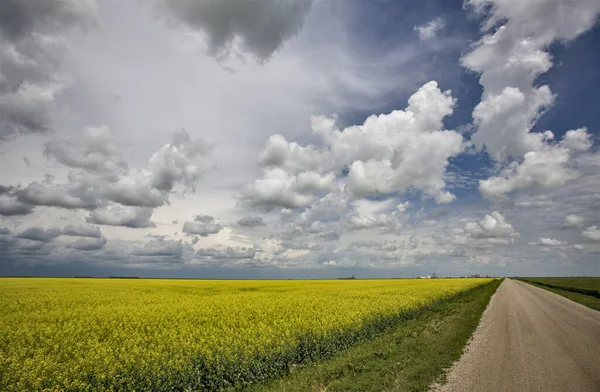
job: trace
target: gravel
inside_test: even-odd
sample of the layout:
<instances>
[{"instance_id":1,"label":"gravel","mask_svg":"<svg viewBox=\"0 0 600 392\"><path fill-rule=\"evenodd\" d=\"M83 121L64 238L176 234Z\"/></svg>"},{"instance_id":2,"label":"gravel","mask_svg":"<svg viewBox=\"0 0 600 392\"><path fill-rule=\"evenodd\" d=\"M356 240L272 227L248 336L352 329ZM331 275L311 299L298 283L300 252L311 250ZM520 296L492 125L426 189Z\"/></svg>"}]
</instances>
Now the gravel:
<instances>
[{"instance_id":1,"label":"gravel","mask_svg":"<svg viewBox=\"0 0 600 392\"><path fill-rule=\"evenodd\" d=\"M430 391L440 392L499 391L593 391L600 392L600 312L591 309L555 294L519 281L505 279L491 299L471 340L462 356L447 373L446 385L434 384Z\"/></svg>"}]
</instances>

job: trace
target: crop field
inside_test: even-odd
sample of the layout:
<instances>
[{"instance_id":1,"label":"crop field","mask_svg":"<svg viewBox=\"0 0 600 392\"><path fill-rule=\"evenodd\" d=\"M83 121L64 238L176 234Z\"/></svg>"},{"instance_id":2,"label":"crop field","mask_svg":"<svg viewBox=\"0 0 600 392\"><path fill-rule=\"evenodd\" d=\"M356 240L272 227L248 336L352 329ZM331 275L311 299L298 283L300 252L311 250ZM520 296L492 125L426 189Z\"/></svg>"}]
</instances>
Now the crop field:
<instances>
[{"instance_id":1,"label":"crop field","mask_svg":"<svg viewBox=\"0 0 600 392\"><path fill-rule=\"evenodd\" d=\"M552 288L588 295L600 298L600 277L542 277L536 278L527 278L523 280L535 283Z\"/></svg>"},{"instance_id":2,"label":"crop field","mask_svg":"<svg viewBox=\"0 0 600 392\"><path fill-rule=\"evenodd\" d=\"M375 336L429 305L488 282L492 279L284 281L213 281L189 280L0 278L0 391L125 390L215 390L239 387L286 373L291 365L314 362Z\"/></svg>"}]
</instances>

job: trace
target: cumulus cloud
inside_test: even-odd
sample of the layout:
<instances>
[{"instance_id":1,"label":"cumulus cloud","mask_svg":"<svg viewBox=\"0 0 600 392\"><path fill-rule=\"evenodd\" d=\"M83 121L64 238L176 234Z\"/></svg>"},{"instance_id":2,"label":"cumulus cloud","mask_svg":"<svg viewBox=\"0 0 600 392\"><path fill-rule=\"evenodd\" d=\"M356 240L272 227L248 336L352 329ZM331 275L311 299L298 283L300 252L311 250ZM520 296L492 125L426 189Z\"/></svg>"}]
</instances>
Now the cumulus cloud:
<instances>
[{"instance_id":1,"label":"cumulus cloud","mask_svg":"<svg viewBox=\"0 0 600 392\"><path fill-rule=\"evenodd\" d=\"M57 228L49 228L31 227L26 229L17 235L18 238L26 239L34 241L44 242L48 242L61 235L62 231Z\"/></svg>"},{"instance_id":2,"label":"cumulus cloud","mask_svg":"<svg viewBox=\"0 0 600 392\"><path fill-rule=\"evenodd\" d=\"M86 218L86 222L96 224L114 226L122 226L132 228L143 228L154 227L154 223L151 220L152 212L152 208L114 206L110 206L105 208L95 210L90 212L89 216Z\"/></svg>"},{"instance_id":3,"label":"cumulus cloud","mask_svg":"<svg viewBox=\"0 0 600 392\"><path fill-rule=\"evenodd\" d=\"M600 229L596 226L590 226L585 230L581 233L582 237L583 237L592 241L600 241Z\"/></svg>"},{"instance_id":4,"label":"cumulus cloud","mask_svg":"<svg viewBox=\"0 0 600 392\"><path fill-rule=\"evenodd\" d=\"M351 230L359 230L370 229L389 226L391 222L390 216L383 214L377 214L370 216L365 216L356 214L348 217L346 221L347 227Z\"/></svg>"},{"instance_id":5,"label":"cumulus cloud","mask_svg":"<svg viewBox=\"0 0 600 392\"><path fill-rule=\"evenodd\" d=\"M74 28L85 28L94 21L95 9L91 1L69 0L5 0L0 3L0 142L22 134L46 132L52 129L52 110L57 94L64 89L67 84L65 76L60 73L61 60L67 35Z\"/></svg>"},{"instance_id":6,"label":"cumulus cloud","mask_svg":"<svg viewBox=\"0 0 600 392\"><path fill-rule=\"evenodd\" d=\"M503 195L515 190L536 186L544 188L558 187L575 178L577 174L569 166L572 156L588 150L591 146L590 138L585 128L569 131L559 143L552 143L554 136L550 130L539 134L530 131L543 111L553 104L554 96L547 85L536 85L536 78L552 68L552 60L547 47L557 40L565 42L575 38L593 26L600 11L599 2L583 0L569 2L568 7L560 0L545 1L491 0L470 0L465 3L475 12L485 17L482 26L483 36L462 59L463 65L473 71L480 73L480 83L483 87L483 98L473 111L473 118L477 129L470 139L476 147L485 149L493 160L500 163L511 161L511 165L500 175L480 182L480 189L485 196Z\"/></svg>"},{"instance_id":7,"label":"cumulus cloud","mask_svg":"<svg viewBox=\"0 0 600 392\"><path fill-rule=\"evenodd\" d=\"M98 196L95 192L95 189L88 184L72 182L68 184L52 185L45 184L38 182L33 182L26 187L17 191L16 194L18 202L35 206L43 206L56 207L68 209L94 209L99 205Z\"/></svg>"},{"instance_id":8,"label":"cumulus cloud","mask_svg":"<svg viewBox=\"0 0 600 392\"><path fill-rule=\"evenodd\" d=\"M459 133L442 129L444 117L452 113L455 102L448 91L442 92L435 81L424 85L410 97L406 110L396 110L388 114L370 116L362 125L353 126L340 130L336 128L335 119L320 116L312 118L312 132L322 140L322 146L310 145L303 147L278 135L272 135L258 160L264 171L263 177L249 185L242 191L242 200L252 205L272 207L297 208L309 206L320 197L345 185L351 193L359 197L370 195L387 195L416 189L440 203L450 202L455 196L445 190L444 174L450 158L463 151L463 139Z\"/></svg>"},{"instance_id":9,"label":"cumulus cloud","mask_svg":"<svg viewBox=\"0 0 600 392\"><path fill-rule=\"evenodd\" d=\"M553 146L538 151L531 151L526 153L523 160L520 164L514 161L497 176L491 177L485 180L480 180L480 190L484 196L491 197L502 195L521 189L526 189L530 187L538 187L544 189L551 189L561 187L571 180L577 178L579 174L575 171L567 167L571 156L567 149Z\"/></svg>"},{"instance_id":10,"label":"cumulus cloud","mask_svg":"<svg viewBox=\"0 0 600 392\"><path fill-rule=\"evenodd\" d=\"M178 130L173 133L170 143L165 145L151 157L148 166L152 178L151 185L160 191L171 191L176 183L180 183L193 190L200 179L202 174L201 169L193 162L196 158L209 152L211 147L201 139L192 139L188 132L184 130Z\"/></svg>"},{"instance_id":11,"label":"cumulus cloud","mask_svg":"<svg viewBox=\"0 0 600 392\"><path fill-rule=\"evenodd\" d=\"M414 30L418 32L419 37L421 41L428 41L434 38L445 28L445 24L444 20L438 17L424 24L420 25L414 27Z\"/></svg>"},{"instance_id":12,"label":"cumulus cloud","mask_svg":"<svg viewBox=\"0 0 600 392\"><path fill-rule=\"evenodd\" d=\"M262 217L254 216L247 216L249 217L244 217L238 220L237 223L240 226L246 227L250 227L265 226L265 223Z\"/></svg>"},{"instance_id":13,"label":"cumulus cloud","mask_svg":"<svg viewBox=\"0 0 600 392\"><path fill-rule=\"evenodd\" d=\"M222 230L223 227L220 224L216 223L213 217L208 215L197 215L194 221L190 222L185 222L183 226L182 231L187 234L196 235L206 237L210 235L215 234Z\"/></svg>"},{"instance_id":14,"label":"cumulus cloud","mask_svg":"<svg viewBox=\"0 0 600 392\"><path fill-rule=\"evenodd\" d=\"M538 245L545 246L560 246L565 245L565 243L553 238L543 237L541 237L537 243Z\"/></svg>"},{"instance_id":15,"label":"cumulus cloud","mask_svg":"<svg viewBox=\"0 0 600 392\"><path fill-rule=\"evenodd\" d=\"M88 127L84 131L80 141L58 141L45 143L45 155L72 169L68 174L66 183L54 184L50 181L39 182L35 181L23 188L12 188L0 196L0 213L17 215L31 212L34 206L59 207L57 208L96 210L89 216L92 222L98 220L115 226L120 221L125 222L127 227L150 227L149 217L153 208L167 204L177 185L183 190L194 190L201 177L203 172L196 162L199 156L207 153L211 148L201 139L192 139L186 130L179 130L173 133L170 142L165 144L151 156L146 167L140 168L131 168L124 160L117 143L112 136L110 129L105 127ZM107 213L105 207L111 203L133 208L119 210L119 213Z\"/></svg>"},{"instance_id":16,"label":"cumulus cloud","mask_svg":"<svg viewBox=\"0 0 600 392\"><path fill-rule=\"evenodd\" d=\"M578 228L582 227L585 221L585 218L581 216L570 214L572 215L569 215L565 216L562 226L564 228Z\"/></svg>"},{"instance_id":17,"label":"cumulus cloud","mask_svg":"<svg viewBox=\"0 0 600 392\"><path fill-rule=\"evenodd\" d=\"M477 238L501 238L518 236L518 234L510 223L509 224L501 213L497 211L495 211L483 217L485 218L479 222L468 222L465 227L465 231L470 237Z\"/></svg>"},{"instance_id":18,"label":"cumulus cloud","mask_svg":"<svg viewBox=\"0 0 600 392\"><path fill-rule=\"evenodd\" d=\"M260 60L265 60L272 56L283 44L300 30L311 5L312 0L249 0L241 2L234 0L205 0L201 1L187 0L162 0L166 9L176 22L181 22L189 29L201 31L205 34L209 53L220 59L250 53Z\"/></svg>"}]
</instances>

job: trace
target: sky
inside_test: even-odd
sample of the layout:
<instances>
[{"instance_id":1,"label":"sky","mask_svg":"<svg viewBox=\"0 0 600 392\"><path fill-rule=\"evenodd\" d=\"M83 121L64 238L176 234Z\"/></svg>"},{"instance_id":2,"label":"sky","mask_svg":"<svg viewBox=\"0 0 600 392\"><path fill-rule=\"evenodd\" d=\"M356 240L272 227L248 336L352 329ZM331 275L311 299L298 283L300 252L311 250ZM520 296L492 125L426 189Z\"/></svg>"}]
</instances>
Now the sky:
<instances>
[{"instance_id":1,"label":"sky","mask_svg":"<svg viewBox=\"0 0 600 392\"><path fill-rule=\"evenodd\" d=\"M7 0L0 2L0 275L185 277L200 278L297 278L453 276L473 275L522 276L600 275L600 50L600 3L596 0L487 0L398 2L382 0Z\"/></svg>"}]
</instances>

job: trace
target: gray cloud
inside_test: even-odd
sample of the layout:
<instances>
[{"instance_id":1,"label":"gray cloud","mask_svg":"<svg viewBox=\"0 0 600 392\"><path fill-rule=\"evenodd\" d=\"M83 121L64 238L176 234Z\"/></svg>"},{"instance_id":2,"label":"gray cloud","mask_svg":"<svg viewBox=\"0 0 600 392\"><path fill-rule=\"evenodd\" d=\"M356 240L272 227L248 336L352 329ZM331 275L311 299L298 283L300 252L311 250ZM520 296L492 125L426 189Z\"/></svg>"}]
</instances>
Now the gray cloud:
<instances>
[{"instance_id":1,"label":"gray cloud","mask_svg":"<svg viewBox=\"0 0 600 392\"><path fill-rule=\"evenodd\" d=\"M101 236L97 238L81 238L74 241L68 244L67 248L84 251L100 250L106 245L107 241L106 237Z\"/></svg>"},{"instance_id":2,"label":"gray cloud","mask_svg":"<svg viewBox=\"0 0 600 392\"><path fill-rule=\"evenodd\" d=\"M199 249L196 253L196 258L203 259L229 260L244 259L253 259L256 254L256 250L253 248L244 248L236 250L230 247L223 250L208 248L204 249Z\"/></svg>"},{"instance_id":3,"label":"gray cloud","mask_svg":"<svg viewBox=\"0 0 600 392\"><path fill-rule=\"evenodd\" d=\"M244 217L238 220L237 223L240 226L246 227L250 227L265 226L265 223L262 217L254 216L247 216L249 217Z\"/></svg>"},{"instance_id":4,"label":"gray cloud","mask_svg":"<svg viewBox=\"0 0 600 392\"><path fill-rule=\"evenodd\" d=\"M221 224L216 223L213 217L208 215L198 215L193 222L185 222L183 226L182 231L187 234L199 235L205 237L214 234L218 233L222 228Z\"/></svg>"},{"instance_id":5,"label":"gray cloud","mask_svg":"<svg viewBox=\"0 0 600 392\"><path fill-rule=\"evenodd\" d=\"M94 8L90 1L68 0L3 0L0 4L0 141L22 134L46 132L52 128L52 118L51 109L54 103L56 94L63 89L66 83L59 71L64 45L63 38L72 28L89 26L94 18Z\"/></svg>"},{"instance_id":6,"label":"gray cloud","mask_svg":"<svg viewBox=\"0 0 600 392\"><path fill-rule=\"evenodd\" d=\"M84 130L81 145L77 145L70 141L64 140L59 140L47 142L44 147L44 155L50 159L53 159L67 167L81 169L94 173L96 172L111 176L116 175L119 171L127 169L128 165L122 158L118 152L116 143L112 137L110 130L106 125L102 127L89 127Z\"/></svg>"},{"instance_id":7,"label":"gray cloud","mask_svg":"<svg viewBox=\"0 0 600 392\"><path fill-rule=\"evenodd\" d=\"M95 209L98 205L97 196L94 189L87 184L81 183L76 183L56 185L48 185L37 182L33 182L26 187L15 192L19 202L36 206L41 206L58 207L68 209Z\"/></svg>"},{"instance_id":8,"label":"gray cloud","mask_svg":"<svg viewBox=\"0 0 600 392\"><path fill-rule=\"evenodd\" d=\"M149 162L149 169L152 174L152 186L161 191L171 191L176 183L180 182L188 188L194 189L201 176L202 172L198 166L192 164L193 160L199 156L206 154L213 148L202 140L204 139L192 139L187 131L183 130L176 130L171 137L171 143L167 144L154 154Z\"/></svg>"},{"instance_id":9,"label":"gray cloud","mask_svg":"<svg viewBox=\"0 0 600 392\"><path fill-rule=\"evenodd\" d=\"M76 226L72 225L67 225L62 231L62 235L73 236L85 237L96 238L101 238L102 234L99 228L94 226L84 226L80 225Z\"/></svg>"},{"instance_id":10,"label":"gray cloud","mask_svg":"<svg viewBox=\"0 0 600 392\"><path fill-rule=\"evenodd\" d=\"M35 207L20 202L14 198L6 197L0 194L0 215L5 216L9 216L26 215L32 213Z\"/></svg>"},{"instance_id":11,"label":"gray cloud","mask_svg":"<svg viewBox=\"0 0 600 392\"><path fill-rule=\"evenodd\" d=\"M174 132L170 141L153 154L145 169L131 169L123 159L108 127L89 127L84 130L82 139L79 143L71 142L50 142L45 144L45 155L68 167L76 169L68 173L68 183L55 185L45 182L33 182L23 189L9 190L17 196L18 202L34 206L45 206L69 209L83 209L92 210L111 202L130 207L144 207L153 208L167 204L175 185L179 184L186 189L194 190L201 177L202 171L194 162L197 157L210 151L210 147L201 139L192 139L184 129ZM6 206L6 210L17 210L17 206ZM20 210L25 212L25 206Z\"/></svg>"},{"instance_id":12,"label":"gray cloud","mask_svg":"<svg viewBox=\"0 0 600 392\"><path fill-rule=\"evenodd\" d=\"M180 241L170 240L160 237L159 238L155 238L142 245L134 247L131 253L136 256L140 256L145 260L151 260L155 259L162 263L169 263L180 264L193 259L194 251L192 247Z\"/></svg>"},{"instance_id":13,"label":"gray cloud","mask_svg":"<svg viewBox=\"0 0 600 392\"><path fill-rule=\"evenodd\" d=\"M133 207L112 206L102 209L91 211L89 217L86 218L86 222L103 225L116 226L122 226L132 228L143 228L154 227L154 223L150 220L153 212L151 208Z\"/></svg>"},{"instance_id":14,"label":"gray cloud","mask_svg":"<svg viewBox=\"0 0 600 392\"><path fill-rule=\"evenodd\" d=\"M57 228L52 228L48 229L36 227L31 227L26 229L17 235L17 238L28 239L28 240L44 242L48 242L62 234L61 230Z\"/></svg>"},{"instance_id":15,"label":"gray cloud","mask_svg":"<svg viewBox=\"0 0 600 392\"><path fill-rule=\"evenodd\" d=\"M311 6L311 0L248 0L244 1L228 0L205 0L201 1L187 0L163 0L164 5L176 21L181 21L189 28L205 32L209 54L221 59L231 56L240 55L239 51L251 53L260 60L268 59L275 52L289 39L299 31Z\"/></svg>"}]
</instances>

